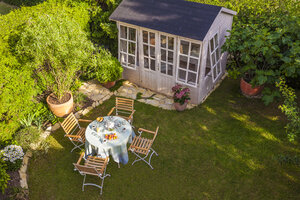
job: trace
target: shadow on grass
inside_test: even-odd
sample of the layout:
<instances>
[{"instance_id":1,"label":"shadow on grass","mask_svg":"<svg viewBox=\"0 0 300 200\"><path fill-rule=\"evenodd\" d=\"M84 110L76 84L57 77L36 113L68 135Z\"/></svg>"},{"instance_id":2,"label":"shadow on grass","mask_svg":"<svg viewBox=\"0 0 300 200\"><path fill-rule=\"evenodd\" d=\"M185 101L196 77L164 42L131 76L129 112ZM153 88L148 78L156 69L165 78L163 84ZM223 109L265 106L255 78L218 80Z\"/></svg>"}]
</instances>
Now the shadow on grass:
<instances>
[{"instance_id":1,"label":"shadow on grass","mask_svg":"<svg viewBox=\"0 0 300 200\"><path fill-rule=\"evenodd\" d=\"M290 165L284 166L280 165L274 157L282 152L299 153L299 146L288 143L286 139L282 117L276 108L265 107L259 100L249 100L240 95L235 81L227 80L208 98L205 103L193 109L182 112L168 111L141 103L135 102L134 126L154 130L158 124L160 129L153 147L158 153L159 157L153 156L152 163L155 169L151 170L146 164L139 162L132 166L130 165L134 158L129 152L129 164L123 165L119 170L111 158L107 171L111 176L104 181L103 199L283 199L287 198L294 199L299 198L299 179L300 173L299 167ZM29 175L30 199L99 199L99 188L88 186L83 193L81 190L83 177L73 170L72 163L77 161L80 151L70 152L73 146L64 136L64 132L60 129L50 136L51 150L44 156L30 160ZM94 119L99 116L105 116L114 105L116 99L112 98L88 114L85 118ZM89 178L92 182L99 183L98 178Z\"/></svg>"}]
</instances>

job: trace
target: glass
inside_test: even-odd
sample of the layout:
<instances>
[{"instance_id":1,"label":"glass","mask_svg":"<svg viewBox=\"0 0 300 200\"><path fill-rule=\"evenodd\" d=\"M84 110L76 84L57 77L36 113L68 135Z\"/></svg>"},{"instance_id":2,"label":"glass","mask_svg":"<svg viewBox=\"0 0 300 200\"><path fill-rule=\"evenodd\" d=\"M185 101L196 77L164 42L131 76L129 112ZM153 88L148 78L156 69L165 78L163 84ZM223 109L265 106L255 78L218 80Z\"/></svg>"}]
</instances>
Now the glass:
<instances>
[{"instance_id":1,"label":"glass","mask_svg":"<svg viewBox=\"0 0 300 200\"><path fill-rule=\"evenodd\" d=\"M168 52L168 62L173 63L173 52L169 51Z\"/></svg>"},{"instance_id":2,"label":"glass","mask_svg":"<svg viewBox=\"0 0 300 200\"><path fill-rule=\"evenodd\" d=\"M120 28L120 37L126 39L127 39L127 27L121 25Z\"/></svg>"},{"instance_id":3,"label":"glass","mask_svg":"<svg viewBox=\"0 0 300 200\"><path fill-rule=\"evenodd\" d=\"M218 62L220 58L220 54L219 47L216 51L216 59Z\"/></svg>"},{"instance_id":4,"label":"glass","mask_svg":"<svg viewBox=\"0 0 300 200\"><path fill-rule=\"evenodd\" d=\"M215 51L212 56L212 65L214 66L216 63L215 55L216 53Z\"/></svg>"},{"instance_id":5,"label":"glass","mask_svg":"<svg viewBox=\"0 0 300 200\"><path fill-rule=\"evenodd\" d=\"M126 54L127 50L127 41L121 40L120 41L120 51L125 52Z\"/></svg>"},{"instance_id":6,"label":"glass","mask_svg":"<svg viewBox=\"0 0 300 200\"><path fill-rule=\"evenodd\" d=\"M199 57L200 48L200 44L191 43L191 56L198 57Z\"/></svg>"},{"instance_id":7,"label":"glass","mask_svg":"<svg viewBox=\"0 0 300 200\"><path fill-rule=\"evenodd\" d=\"M161 73L166 74L166 63L161 62Z\"/></svg>"},{"instance_id":8,"label":"glass","mask_svg":"<svg viewBox=\"0 0 300 200\"><path fill-rule=\"evenodd\" d=\"M151 45L155 45L155 34L150 32L150 43Z\"/></svg>"},{"instance_id":9,"label":"glass","mask_svg":"<svg viewBox=\"0 0 300 200\"><path fill-rule=\"evenodd\" d=\"M143 32L143 41L144 43L148 43L148 32L144 31Z\"/></svg>"},{"instance_id":10,"label":"glass","mask_svg":"<svg viewBox=\"0 0 300 200\"><path fill-rule=\"evenodd\" d=\"M174 48L174 38L172 37L168 37L168 49L173 50Z\"/></svg>"},{"instance_id":11,"label":"glass","mask_svg":"<svg viewBox=\"0 0 300 200\"><path fill-rule=\"evenodd\" d=\"M168 64L168 75L171 75L172 77L173 73L173 65Z\"/></svg>"},{"instance_id":12,"label":"glass","mask_svg":"<svg viewBox=\"0 0 300 200\"><path fill-rule=\"evenodd\" d=\"M133 56L128 55L128 63L130 67L134 67L135 65L135 57Z\"/></svg>"},{"instance_id":13,"label":"glass","mask_svg":"<svg viewBox=\"0 0 300 200\"><path fill-rule=\"evenodd\" d=\"M181 39L180 48L180 52L181 54L185 54L188 55L189 46L189 42L182 40Z\"/></svg>"},{"instance_id":14,"label":"glass","mask_svg":"<svg viewBox=\"0 0 300 200\"><path fill-rule=\"evenodd\" d=\"M151 65L150 66L151 70L155 71L155 60L151 59L150 58L151 62Z\"/></svg>"},{"instance_id":15,"label":"glass","mask_svg":"<svg viewBox=\"0 0 300 200\"><path fill-rule=\"evenodd\" d=\"M218 35L217 33L214 37L215 47L215 49L218 45Z\"/></svg>"},{"instance_id":16,"label":"glass","mask_svg":"<svg viewBox=\"0 0 300 200\"><path fill-rule=\"evenodd\" d=\"M161 50L161 59L162 61L166 61L166 50L162 49Z\"/></svg>"},{"instance_id":17,"label":"glass","mask_svg":"<svg viewBox=\"0 0 300 200\"><path fill-rule=\"evenodd\" d=\"M186 77L186 71L182 70L179 70L178 76L180 80L181 79L183 81L185 81Z\"/></svg>"},{"instance_id":18,"label":"glass","mask_svg":"<svg viewBox=\"0 0 300 200\"><path fill-rule=\"evenodd\" d=\"M191 72L189 72L188 75L188 79L187 83L194 84L196 83L196 74Z\"/></svg>"},{"instance_id":19,"label":"glass","mask_svg":"<svg viewBox=\"0 0 300 200\"><path fill-rule=\"evenodd\" d=\"M155 58L155 47L150 46L150 56L151 58Z\"/></svg>"},{"instance_id":20,"label":"glass","mask_svg":"<svg viewBox=\"0 0 300 200\"><path fill-rule=\"evenodd\" d=\"M217 64L217 74L218 76L221 72L221 63L219 61Z\"/></svg>"},{"instance_id":21,"label":"glass","mask_svg":"<svg viewBox=\"0 0 300 200\"><path fill-rule=\"evenodd\" d=\"M144 57L144 68L150 69L149 68L149 62L148 58Z\"/></svg>"},{"instance_id":22,"label":"glass","mask_svg":"<svg viewBox=\"0 0 300 200\"><path fill-rule=\"evenodd\" d=\"M121 64L125 64L126 66L127 62L127 55L122 53L120 53L120 56Z\"/></svg>"},{"instance_id":23,"label":"glass","mask_svg":"<svg viewBox=\"0 0 300 200\"><path fill-rule=\"evenodd\" d=\"M166 48L166 43L167 39L166 41L166 36L161 35L161 47Z\"/></svg>"},{"instance_id":24,"label":"glass","mask_svg":"<svg viewBox=\"0 0 300 200\"><path fill-rule=\"evenodd\" d=\"M210 47L211 53L215 48L214 47L214 43L212 38L210 41Z\"/></svg>"},{"instance_id":25,"label":"glass","mask_svg":"<svg viewBox=\"0 0 300 200\"><path fill-rule=\"evenodd\" d=\"M129 42L128 51L128 53L135 55L136 45L135 43Z\"/></svg>"},{"instance_id":26,"label":"glass","mask_svg":"<svg viewBox=\"0 0 300 200\"><path fill-rule=\"evenodd\" d=\"M198 60L193 58L190 58L189 65L189 70L196 72L197 72L198 64Z\"/></svg>"},{"instance_id":27,"label":"glass","mask_svg":"<svg viewBox=\"0 0 300 200\"><path fill-rule=\"evenodd\" d=\"M187 69L187 56L184 56L180 55L180 60L179 67L185 69Z\"/></svg>"},{"instance_id":28,"label":"glass","mask_svg":"<svg viewBox=\"0 0 300 200\"><path fill-rule=\"evenodd\" d=\"M145 56L149 56L148 51L148 45L143 45L144 53Z\"/></svg>"},{"instance_id":29,"label":"glass","mask_svg":"<svg viewBox=\"0 0 300 200\"><path fill-rule=\"evenodd\" d=\"M136 30L132 28L129 28L129 40L136 41Z\"/></svg>"}]
</instances>

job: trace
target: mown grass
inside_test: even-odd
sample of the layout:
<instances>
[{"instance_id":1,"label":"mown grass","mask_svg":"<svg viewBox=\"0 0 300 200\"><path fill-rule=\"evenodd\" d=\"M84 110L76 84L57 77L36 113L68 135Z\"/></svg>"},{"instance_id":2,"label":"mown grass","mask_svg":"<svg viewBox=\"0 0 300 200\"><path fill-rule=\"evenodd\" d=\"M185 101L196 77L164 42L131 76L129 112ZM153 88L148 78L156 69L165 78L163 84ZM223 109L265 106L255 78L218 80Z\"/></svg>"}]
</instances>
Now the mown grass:
<instances>
[{"instance_id":1,"label":"mown grass","mask_svg":"<svg viewBox=\"0 0 300 200\"><path fill-rule=\"evenodd\" d=\"M45 155L37 156L30 160L29 171L29 183L30 199L130 199L268 199L300 199L300 166L285 164L281 165L276 158L279 154L296 155L300 154L299 144L292 144L287 141L284 128L285 122L276 104L266 107L258 100L247 99L240 94L238 82L226 79L218 89L202 104L194 109L182 112L168 111L137 102L135 104L136 112L134 118L134 127L142 127L155 130L156 125L161 126L153 148L159 153L159 157L153 156L152 163L155 169L151 170L146 164L140 162L131 166L134 157L129 153L129 164L123 165L119 169L112 159L106 171L112 176L105 180L102 198L99 194L99 189L88 185L83 193L81 190L83 177L73 170L72 163L76 162L79 156L79 151L70 153L72 146L61 129L53 133L48 139L51 145L49 152ZM114 97L92 111L86 118L94 119L98 116L106 115L114 103ZM88 180L98 182L96 178L89 178Z\"/></svg>"}]
</instances>

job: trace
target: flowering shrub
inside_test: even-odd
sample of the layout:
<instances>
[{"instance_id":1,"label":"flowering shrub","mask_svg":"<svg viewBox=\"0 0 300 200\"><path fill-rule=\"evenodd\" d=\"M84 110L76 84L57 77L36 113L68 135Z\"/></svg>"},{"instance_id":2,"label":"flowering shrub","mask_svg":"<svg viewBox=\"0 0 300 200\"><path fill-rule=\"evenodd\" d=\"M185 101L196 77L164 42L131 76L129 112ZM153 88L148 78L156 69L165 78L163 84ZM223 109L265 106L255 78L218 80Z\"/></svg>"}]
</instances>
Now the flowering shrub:
<instances>
[{"instance_id":1,"label":"flowering shrub","mask_svg":"<svg viewBox=\"0 0 300 200\"><path fill-rule=\"evenodd\" d=\"M0 158L0 190L3 194L5 190L5 189L7 186L8 180L9 182L10 176L7 174L6 169L6 165L4 161Z\"/></svg>"},{"instance_id":2,"label":"flowering shrub","mask_svg":"<svg viewBox=\"0 0 300 200\"><path fill-rule=\"evenodd\" d=\"M2 150L1 151L2 158L5 162L6 160L7 167L9 171L14 171L18 170L21 166L24 154L22 147L17 145L10 145L8 146L7 146Z\"/></svg>"},{"instance_id":3,"label":"flowering shrub","mask_svg":"<svg viewBox=\"0 0 300 200\"><path fill-rule=\"evenodd\" d=\"M172 90L174 93L173 98L175 103L179 103L180 105L184 105L183 104L188 102L190 99L190 89L186 87L184 88L183 89L182 85L175 85L172 89Z\"/></svg>"}]
</instances>

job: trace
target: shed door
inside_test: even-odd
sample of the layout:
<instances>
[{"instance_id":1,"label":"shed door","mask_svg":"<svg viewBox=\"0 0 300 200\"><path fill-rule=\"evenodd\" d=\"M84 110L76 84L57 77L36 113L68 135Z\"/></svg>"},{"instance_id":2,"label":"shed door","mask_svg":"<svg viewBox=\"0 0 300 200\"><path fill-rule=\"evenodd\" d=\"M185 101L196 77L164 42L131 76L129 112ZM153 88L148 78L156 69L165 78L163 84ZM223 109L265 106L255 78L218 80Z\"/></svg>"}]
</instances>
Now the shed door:
<instances>
[{"instance_id":1,"label":"shed door","mask_svg":"<svg viewBox=\"0 0 300 200\"><path fill-rule=\"evenodd\" d=\"M158 47L159 55L159 70L158 74L159 74L158 86L157 91L165 94L172 95L172 90L170 89L174 86L175 82L175 52L175 39L174 37L162 34L159 34L159 43Z\"/></svg>"},{"instance_id":2,"label":"shed door","mask_svg":"<svg viewBox=\"0 0 300 200\"><path fill-rule=\"evenodd\" d=\"M141 29L141 35L141 56L141 61L142 63L141 68L142 66L141 75L141 85L152 90L157 90L157 73L158 69L157 54L157 36L158 34L159 33Z\"/></svg>"}]
</instances>

